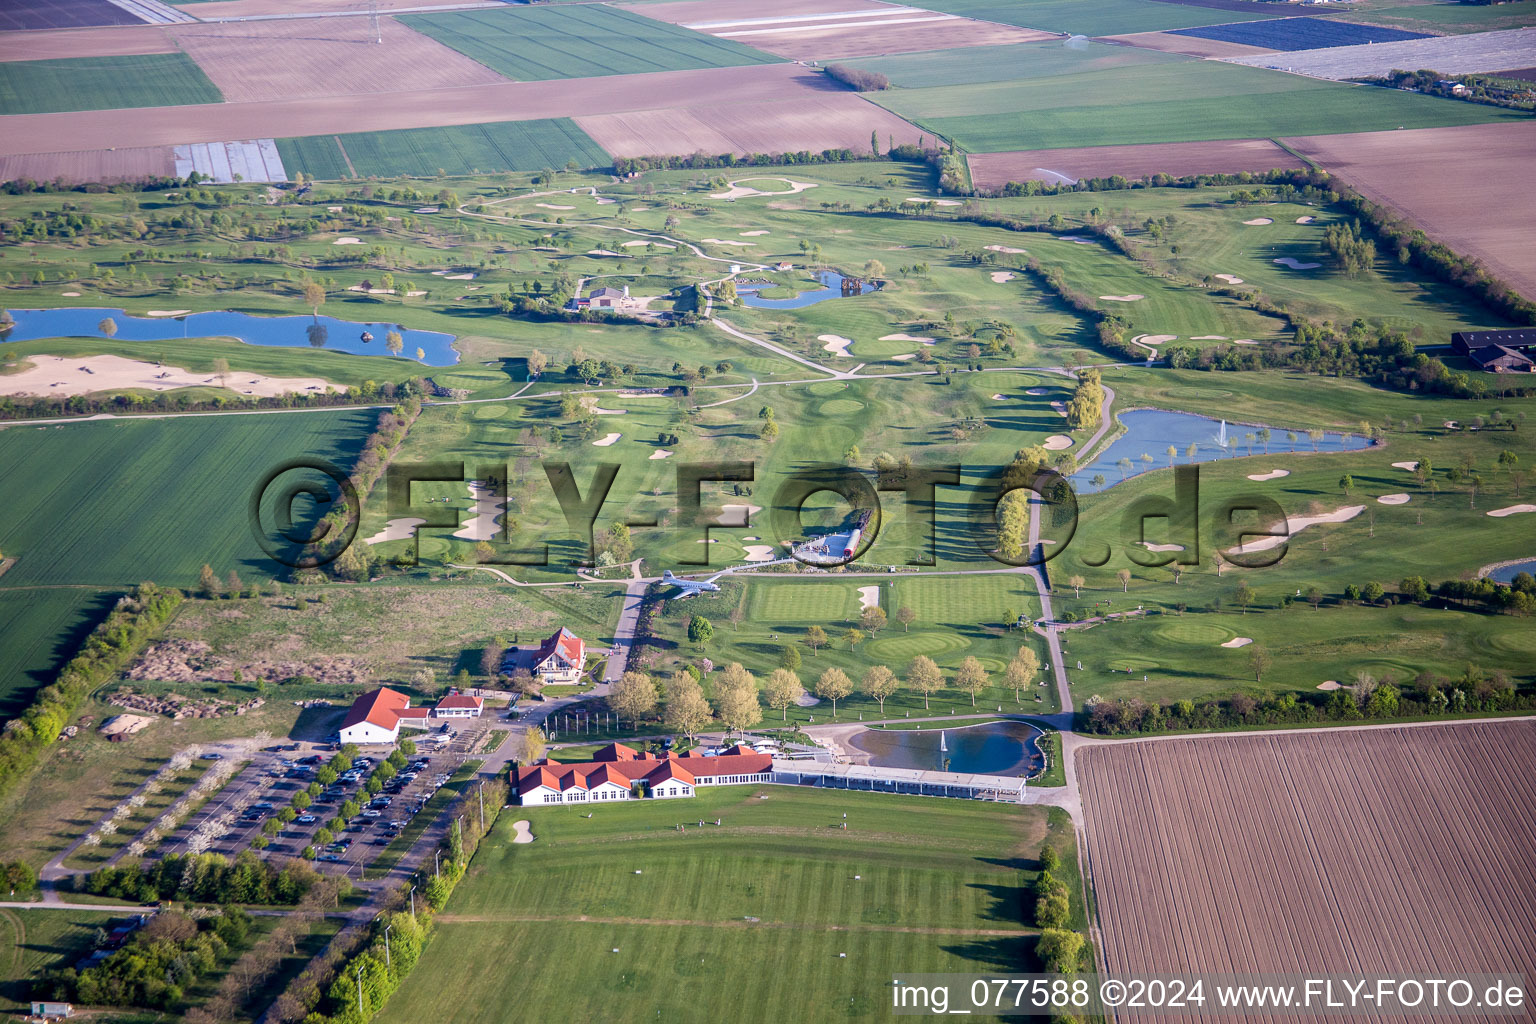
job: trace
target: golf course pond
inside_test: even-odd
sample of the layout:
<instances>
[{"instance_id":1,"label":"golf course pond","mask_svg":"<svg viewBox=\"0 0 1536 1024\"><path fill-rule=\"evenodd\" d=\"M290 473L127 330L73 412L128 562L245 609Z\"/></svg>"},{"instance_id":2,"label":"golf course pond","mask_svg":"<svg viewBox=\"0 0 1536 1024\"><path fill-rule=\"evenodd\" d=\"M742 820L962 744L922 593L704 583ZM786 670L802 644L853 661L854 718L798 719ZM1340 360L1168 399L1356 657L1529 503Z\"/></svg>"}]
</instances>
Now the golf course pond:
<instances>
[{"instance_id":1,"label":"golf course pond","mask_svg":"<svg viewBox=\"0 0 1536 1024\"><path fill-rule=\"evenodd\" d=\"M870 729L856 734L846 742L869 755L869 764L885 767L1011 776L1032 776L1044 769L1044 759L1037 742L1042 730L1023 722L1005 721L953 728L928 728L920 730Z\"/></svg>"},{"instance_id":2,"label":"golf course pond","mask_svg":"<svg viewBox=\"0 0 1536 1024\"><path fill-rule=\"evenodd\" d=\"M758 292L778 287L777 285L746 282L737 285L737 292L744 305L755 308L776 309L795 309L807 307L833 298L852 297L880 290L879 285L848 279L833 271L821 271L817 276L821 288L802 292L791 298L767 299L759 296Z\"/></svg>"},{"instance_id":3,"label":"golf course pond","mask_svg":"<svg viewBox=\"0 0 1536 1024\"><path fill-rule=\"evenodd\" d=\"M415 360L417 348L424 352L420 361L429 366L449 366L460 360L453 347L454 335L411 329L392 323L366 323L341 320L327 316L258 316L240 312L218 311L147 317L134 316L121 309L80 307L70 308L10 310L15 325L0 333L0 340L15 342L51 338L103 338L99 323L109 317L116 325L115 339L149 342L184 338L229 337L248 344L281 347L311 347L364 355L389 355L385 342L386 331L398 331L403 337L402 357Z\"/></svg>"}]
</instances>

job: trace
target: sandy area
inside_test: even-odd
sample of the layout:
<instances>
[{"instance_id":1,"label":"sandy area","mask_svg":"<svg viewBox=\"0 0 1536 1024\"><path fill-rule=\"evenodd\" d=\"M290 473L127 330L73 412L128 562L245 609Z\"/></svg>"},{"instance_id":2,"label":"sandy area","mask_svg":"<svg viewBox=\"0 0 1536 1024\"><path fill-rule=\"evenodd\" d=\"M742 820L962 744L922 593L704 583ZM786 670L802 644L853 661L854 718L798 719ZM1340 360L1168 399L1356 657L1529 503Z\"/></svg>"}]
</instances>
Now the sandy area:
<instances>
[{"instance_id":1,"label":"sandy area","mask_svg":"<svg viewBox=\"0 0 1536 1024\"><path fill-rule=\"evenodd\" d=\"M744 560L750 562L762 562L771 560L773 556L773 549L771 545L761 544L748 544L743 546L745 551Z\"/></svg>"},{"instance_id":2,"label":"sandy area","mask_svg":"<svg viewBox=\"0 0 1536 1024\"><path fill-rule=\"evenodd\" d=\"M1238 285L1244 283L1243 279L1234 275L1226 274L1215 274L1215 278L1231 285Z\"/></svg>"},{"instance_id":3,"label":"sandy area","mask_svg":"<svg viewBox=\"0 0 1536 1024\"><path fill-rule=\"evenodd\" d=\"M1318 524L1335 524L1347 521L1359 515L1365 509L1364 505L1345 506L1330 514L1289 519L1289 536L1276 536L1245 538L1236 550L1245 553L1259 552L1272 549L1279 546L1309 527ZM1276 527L1286 526L1284 522L1276 525ZM1536 506L1530 506L1531 510L1536 510Z\"/></svg>"},{"instance_id":4,"label":"sandy area","mask_svg":"<svg viewBox=\"0 0 1536 1024\"><path fill-rule=\"evenodd\" d=\"M1519 504L1490 511L1485 514L1491 517L1502 518L1523 513L1536 512L1536 505L1530 504Z\"/></svg>"},{"instance_id":5,"label":"sandy area","mask_svg":"<svg viewBox=\"0 0 1536 1024\"><path fill-rule=\"evenodd\" d=\"M655 243L644 240L632 240L621 243L621 247L628 248L644 247L654 245L658 249L676 249L675 245L656 242Z\"/></svg>"},{"instance_id":6,"label":"sandy area","mask_svg":"<svg viewBox=\"0 0 1536 1024\"><path fill-rule=\"evenodd\" d=\"M1034 180L1070 183L1077 179L1121 175L1133 179L1160 173L1175 175L1254 172L1280 168L1302 169L1304 163L1267 139L1203 141L1199 142L1086 147L970 155L967 159L975 186L985 189L1000 189L1010 181Z\"/></svg>"},{"instance_id":7,"label":"sandy area","mask_svg":"<svg viewBox=\"0 0 1536 1024\"><path fill-rule=\"evenodd\" d=\"M798 182L791 179L778 177L752 177L728 182L728 191L711 194L711 198L735 200L733 199L760 196L780 196L797 194L811 188L818 187L816 183ZM767 181L780 182L788 185L788 189L760 190L747 184L753 181Z\"/></svg>"},{"instance_id":8,"label":"sandy area","mask_svg":"<svg viewBox=\"0 0 1536 1024\"><path fill-rule=\"evenodd\" d=\"M994 401L1001 401L1006 400L1006 395L1000 393L996 393L991 396Z\"/></svg>"},{"instance_id":9,"label":"sandy area","mask_svg":"<svg viewBox=\"0 0 1536 1024\"><path fill-rule=\"evenodd\" d=\"M994 244L984 247L988 250L1009 254L1023 254L1027 253L1027 249L1006 246L998 244Z\"/></svg>"},{"instance_id":10,"label":"sandy area","mask_svg":"<svg viewBox=\"0 0 1536 1024\"><path fill-rule=\"evenodd\" d=\"M31 394L47 396L69 396L130 389L164 391L187 387L222 387L250 396L267 397L293 392L324 391L329 388L343 392L347 389L318 378L278 378L233 371L227 374L222 385L216 376L113 355L70 357L31 355L26 358L32 367L13 374L0 375L0 393L12 395Z\"/></svg>"},{"instance_id":11,"label":"sandy area","mask_svg":"<svg viewBox=\"0 0 1536 1024\"><path fill-rule=\"evenodd\" d=\"M668 450L658 450L649 455L649 460L661 460L672 456L674 453Z\"/></svg>"},{"instance_id":12,"label":"sandy area","mask_svg":"<svg viewBox=\"0 0 1536 1024\"><path fill-rule=\"evenodd\" d=\"M1318 685L1316 688L1322 691L1335 691L1343 688L1337 680L1328 680Z\"/></svg>"},{"instance_id":13,"label":"sandy area","mask_svg":"<svg viewBox=\"0 0 1536 1024\"><path fill-rule=\"evenodd\" d=\"M595 249L586 251L586 255L592 256L609 257L621 257L625 255L611 250L603 249Z\"/></svg>"},{"instance_id":14,"label":"sandy area","mask_svg":"<svg viewBox=\"0 0 1536 1024\"><path fill-rule=\"evenodd\" d=\"M1091 245L1095 243L1092 240L1076 235L1063 235L1058 236L1059 240L1070 242L1076 244Z\"/></svg>"},{"instance_id":15,"label":"sandy area","mask_svg":"<svg viewBox=\"0 0 1536 1024\"><path fill-rule=\"evenodd\" d=\"M499 498L492 489L478 481L469 481L468 486L469 492L474 501L471 511L475 516L452 535L457 538L477 541L490 540L501 531L496 519L503 511L503 499Z\"/></svg>"},{"instance_id":16,"label":"sandy area","mask_svg":"<svg viewBox=\"0 0 1536 1024\"><path fill-rule=\"evenodd\" d=\"M514 836L512 842L515 844L525 844L532 843L535 838L530 829L530 822L525 819L513 822Z\"/></svg>"},{"instance_id":17,"label":"sandy area","mask_svg":"<svg viewBox=\"0 0 1536 1024\"><path fill-rule=\"evenodd\" d=\"M1408 503L1411 499L1410 495L1406 493L1396 493L1381 496L1376 499L1379 503L1386 505L1400 505Z\"/></svg>"},{"instance_id":18,"label":"sandy area","mask_svg":"<svg viewBox=\"0 0 1536 1024\"><path fill-rule=\"evenodd\" d=\"M1236 637L1219 645L1224 648L1234 649L1246 646L1252 643L1252 638L1244 637Z\"/></svg>"},{"instance_id":19,"label":"sandy area","mask_svg":"<svg viewBox=\"0 0 1536 1024\"><path fill-rule=\"evenodd\" d=\"M1224 341L1229 339L1225 336L1209 335L1205 335L1201 336L1192 336L1191 340L1209 340Z\"/></svg>"},{"instance_id":20,"label":"sandy area","mask_svg":"<svg viewBox=\"0 0 1536 1024\"><path fill-rule=\"evenodd\" d=\"M880 586L876 584L857 588L858 592L861 610L878 607L879 603Z\"/></svg>"},{"instance_id":21,"label":"sandy area","mask_svg":"<svg viewBox=\"0 0 1536 1024\"><path fill-rule=\"evenodd\" d=\"M65 291L61 292L61 296L66 297L80 297L81 293L77 291Z\"/></svg>"},{"instance_id":22,"label":"sandy area","mask_svg":"<svg viewBox=\"0 0 1536 1024\"><path fill-rule=\"evenodd\" d=\"M414 534L415 528L423 524L426 520L419 518L401 518L387 521L385 528L371 537L365 538L364 542L370 545L409 538Z\"/></svg>"},{"instance_id":23,"label":"sandy area","mask_svg":"<svg viewBox=\"0 0 1536 1024\"><path fill-rule=\"evenodd\" d=\"M937 206L952 207L963 205L960 201L948 199L916 196L910 196L905 198L905 202L932 204Z\"/></svg>"},{"instance_id":24,"label":"sandy area","mask_svg":"<svg viewBox=\"0 0 1536 1024\"><path fill-rule=\"evenodd\" d=\"M1285 477L1290 474L1290 470L1280 469L1276 469L1260 474L1249 474L1248 479L1261 482Z\"/></svg>"},{"instance_id":25,"label":"sandy area","mask_svg":"<svg viewBox=\"0 0 1536 1024\"><path fill-rule=\"evenodd\" d=\"M1258 345L1257 341L1250 339L1235 339L1232 343L1236 345L1248 345L1246 346Z\"/></svg>"},{"instance_id":26,"label":"sandy area","mask_svg":"<svg viewBox=\"0 0 1536 1024\"><path fill-rule=\"evenodd\" d=\"M1044 440L1042 447L1050 451L1063 450L1069 448L1074 444L1073 439L1065 435L1051 435Z\"/></svg>"},{"instance_id":27,"label":"sandy area","mask_svg":"<svg viewBox=\"0 0 1536 1024\"><path fill-rule=\"evenodd\" d=\"M742 237L753 237L764 236L770 234L770 231L764 229L739 232Z\"/></svg>"},{"instance_id":28,"label":"sandy area","mask_svg":"<svg viewBox=\"0 0 1536 1024\"><path fill-rule=\"evenodd\" d=\"M1125 295L1103 295L1099 296L1100 300L1123 302L1131 302L1140 300L1145 298L1145 295L1133 293Z\"/></svg>"},{"instance_id":29,"label":"sandy area","mask_svg":"<svg viewBox=\"0 0 1536 1024\"><path fill-rule=\"evenodd\" d=\"M1143 541L1139 544L1150 552L1159 553L1183 551L1185 546L1177 544L1160 544Z\"/></svg>"},{"instance_id":30,"label":"sandy area","mask_svg":"<svg viewBox=\"0 0 1536 1024\"><path fill-rule=\"evenodd\" d=\"M1273 224L1273 218L1262 217L1246 220L1242 223L1246 226L1260 226Z\"/></svg>"},{"instance_id":31,"label":"sandy area","mask_svg":"<svg viewBox=\"0 0 1536 1024\"><path fill-rule=\"evenodd\" d=\"M1271 261L1276 264L1286 266L1294 270L1309 270L1321 267L1321 263L1299 261L1292 257L1281 257Z\"/></svg>"},{"instance_id":32,"label":"sandy area","mask_svg":"<svg viewBox=\"0 0 1536 1024\"><path fill-rule=\"evenodd\" d=\"M762 511L762 507L747 503L724 503L722 507L722 514L717 521L718 525L726 527L745 527L750 525L750 516Z\"/></svg>"},{"instance_id":33,"label":"sandy area","mask_svg":"<svg viewBox=\"0 0 1536 1024\"><path fill-rule=\"evenodd\" d=\"M585 411L596 415L626 415L628 410L610 409L604 408L598 405L598 397L594 395L587 395L580 398L581 405Z\"/></svg>"},{"instance_id":34,"label":"sandy area","mask_svg":"<svg viewBox=\"0 0 1536 1024\"><path fill-rule=\"evenodd\" d=\"M1295 223L1300 224L1311 224L1314 220L1314 216L1306 215L1296 219Z\"/></svg>"},{"instance_id":35,"label":"sandy area","mask_svg":"<svg viewBox=\"0 0 1536 1024\"><path fill-rule=\"evenodd\" d=\"M814 706L820 703L821 699L812 695L807 692L800 695L796 700L797 706L804 707L809 707Z\"/></svg>"},{"instance_id":36,"label":"sandy area","mask_svg":"<svg viewBox=\"0 0 1536 1024\"><path fill-rule=\"evenodd\" d=\"M733 240L727 240L715 238L707 238L700 240L705 244L745 247L754 247L756 243Z\"/></svg>"},{"instance_id":37,"label":"sandy area","mask_svg":"<svg viewBox=\"0 0 1536 1024\"><path fill-rule=\"evenodd\" d=\"M160 317L179 316L189 314L192 310L182 309L178 310L148 310L145 315L152 317Z\"/></svg>"},{"instance_id":38,"label":"sandy area","mask_svg":"<svg viewBox=\"0 0 1536 1024\"><path fill-rule=\"evenodd\" d=\"M1051 406L1052 410L1062 417L1066 417L1068 414L1067 406L1062 401L1051 401Z\"/></svg>"},{"instance_id":39,"label":"sandy area","mask_svg":"<svg viewBox=\"0 0 1536 1024\"><path fill-rule=\"evenodd\" d=\"M1008 271L994 271L990 273L990 280L995 283L1004 283L1015 278L1015 274Z\"/></svg>"},{"instance_id":40,"label":"sandy area","mask_svg":"<svg viewBox=\"0 0 1536 1024\"><path fill-rule=\"evenodd\" d=\"M818 335L818 340L824 342L823 349L838 356L851 358L848 348L854 341L837 335L827 334Z\"/></svg>"},{"instance_id":41,"label":"sandy area","mask_svg":"<svg viewBox=\"0 0 1536 1024\"><path fill-rule=\"evenodd\" d=\"M363 244L360 238L352 236L336 238L332 243L334 245L358 245Z\"/></svg>"},{"instance_id":42,"label":"sandy area","mask_svg":"<svg viewBox=\"0 0 1536 1024\"><path fill-rule=\"evenodd\" d=\"M880 341L900 341L925 344L926 345L933 344L936 339L928 337L913 336L903 333L897 333L880 337Z\"/></svg>"},{"instance_id":43,"label":"sandy area","mask_svg":"<svg viewBox=\"0 0 1536 1024\"><path fill-rule=\"evenodd\" d=\"M1044 388L1030 388L1025 391L1025 394L1031 396L1043 396L1049 393L1048 389Z\"/></svg>"},{"instance_id":44,"label":"sandy area","mask_svg":"<svg viewBox=\"0 0 1536 1024\"><path fill-rule=\"evenodd\" d=\"M1418 461L1409 461L1395 462L1391 464L1393 468L1402 469L1408 471L1416 471L1418 467Z\"/></svg>"},{"instance_id":45,"label":"sandy area","mask_svg":"<svg viewBox=\"0 0 1536 1024\"><path fill-rule=\"evenodd\" d=\"M612 432L607 434L603 438L593 441L591 445L602 447L607 447L612 445L623 436L617 432Z\"/></svg>"},{"instance_id":46,"label":"sandy area","mask_svg":"<svg viewBox=\"0 0 1536 1024\"><path fill-rule=\"evenodd\" d=\"M896 355L891 357L893 361L897 361L902 362L911 360L916 358L916 354L911 353L910 353Z\"/></svg>"},{"instance_id":47,"label":"sandy area","mask_svg":"<svg viewBox=\"0 0 1536 1024\"><path fill-rule=\"evenodd\" d=\"M154 717L133 714L122 714L109 717L99 728L100 733L107 736L120 735L130 735L143 729L154 722Z\"/></svg>"},{"instance_id":48,"label":"sandy area","mask_svg":"<svg viewBox=\"0 0 1536 1024\"><path fill-rule=\"evenodd\" d=\"M543 202L534 204L536 207L560 211L567 211L574 210L575 206L544 203Z\"/></svg>"}]
</instances>

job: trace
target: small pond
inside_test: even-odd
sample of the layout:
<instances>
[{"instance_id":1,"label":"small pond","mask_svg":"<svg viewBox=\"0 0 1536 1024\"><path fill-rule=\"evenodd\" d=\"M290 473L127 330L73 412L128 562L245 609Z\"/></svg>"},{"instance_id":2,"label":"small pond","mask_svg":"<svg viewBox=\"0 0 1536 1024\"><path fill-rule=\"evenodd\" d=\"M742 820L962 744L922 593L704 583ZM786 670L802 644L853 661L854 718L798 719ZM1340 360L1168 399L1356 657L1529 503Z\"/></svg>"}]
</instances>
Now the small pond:
<instances>
[{"instance_id":1,"label":"small pond","mask_svg":"<svg viewBox=\"0 0 1536 1024\"><path fill-rule=\"evenodd\" d=\"M105 318L112 318L117 326L116 338L131 341L151 341L203 337L231 337L248 344L285 347L311 347L364 355L387 355L385 332L397 329L403 336L402 356L413 359L417 348L423 349L425 365L446 366L458 363L453 335L405 328L393 323L347 321L327 316L261 316L229 311L201 312L175 317L137 317L118 309L84 307L39 310L11 309L16 325L1 335L6 342L62 337L103 337L97 325ZM365 332L373 336L371 341L362 340Z\"/></svg>"},{"instance_id":2,"label":"small pond","mask_svg":"<svg viewBox=\"0 0 1536 1024\"><path fill-rule=\"evenodd\" d=\"M776 309L793 309L807 307L829 299L867 294L880 290L879 285L850 279L832 271L822 271L816 276L822 286L818 289L802 292L793 298L779 299L767 299L757 296L759 291L775 288L776 284L739 283L736 291L746 306L757 308Z\"/></svg>"},{"instance_id":3,"label":"small pond","mask_svg":"<svg viewBox=\"0 0 1536 1024\"><path fill-rule=\"evenodd\" d=\"M1327 433L1314 444L1305 431L1270 428L1271 435L1267 446L1257 436L1260 427L1233 423L1189 413L1150 409L1126 411L1118 416L1126 431L1106 448L1093 463L1080 469L1069 479L1078 494L1101 491L1135 475L1170 466L1169 445L1177 449L1173 461L1177 465L1212 462L1218 459L1252 455L1282 456L1287 453L1333 452L1363 449L1371 444L1368 438L1349 434ZM1254 462L1254 474L1276 469L1294 470L1300 468L1281 458L1272 466ZM1193 458L1185 454L1191 444L1197 446ZM1094 485L1094 476L1103 475L1103 485ZM1120 466L1122 458L1130 461L1129 467Z\"/></svg>"},{"instance_id":4,"label":"small pond","mask_svg":"<svg viewBox=\"0 0 1536 1024\"><path fill-rule=\"evenodd\" d=\"M1488 578L1500 583L1509 584L1513 582L1515 576L1523 572L1536 576L1536 557L1513 562L1499 566L1491 570L1486 574Z\"/></svg>"},{"instance_id":5,"label":"small pond","mask_svg":"<svg viewBox=\"0 0 1536 1024\"><path fill-rule=\"evenodd\" d=\"M857 734L848 742L870 755L869 764L886 767L1014 776L1036 774L1043 768L1043 759L1036 742L1041 730L1025 723L1008 721L957 728L926 728L921 730L871 729Z\"/></svg>"}]
</instances>

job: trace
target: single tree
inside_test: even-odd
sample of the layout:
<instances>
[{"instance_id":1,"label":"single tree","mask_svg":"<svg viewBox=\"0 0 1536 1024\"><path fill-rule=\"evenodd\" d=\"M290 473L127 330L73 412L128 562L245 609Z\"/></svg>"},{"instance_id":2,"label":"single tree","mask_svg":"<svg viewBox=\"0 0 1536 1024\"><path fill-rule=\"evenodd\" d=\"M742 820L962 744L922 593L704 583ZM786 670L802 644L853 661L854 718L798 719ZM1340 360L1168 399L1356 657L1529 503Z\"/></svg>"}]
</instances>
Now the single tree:
<instances>
[{"instance_id":1,"label":"single tree","mask_svg":"<svg viewBox=\"0 0 1536 1024\"><path fill-rule=\"evenodd\" d=\"M668 688L664 722L669 729L683 733L691 742L697 734L713 717L712 711L697 681L688 673L676 673Z\"/></svg>"},{"instance_id":2,"label":"single tree","mask_svg":"<svg viewBox=\"0 0 1536 1024\"><path fill-rule=\"evenodd\" d=\"M1313 606L1314 610L1318 609L1324 597L1323 591L1314 585L1307 588L1304 595L1306 600Z\"/></svg>"},{"instance_id":3,"label":"single tree","mask_svg":"<svg viewBox=\"0 0 1536 1024\"><path fill-rule=\"evenodd\" d=\"M1234 594L1234 600L1245 614L1249 607L1254 602L1254 593L1247 580L1240 580Z\"/></svg>"},{"instance_id":4,"label":"single tree","mask_svg":"<svg viewBox=\"0 0 1536 1024\"><path fill-rule=\"evenodd\" d=\"M910 606L902 605L897 610L895 614L895 618L903 627L904 632L909 631L909 627L916 617L915 611Z\"/></svg>"},{"instance_id":5,"label":"single tree","mask_svg":"<svg viewBox=\"0 0 1536 1024\"><path fill-rule=\"evenodd\" d=\"M392 330L388 330L385 338L387 351L394 356L399 356L403 349L403 337L398 331Z\"/></svg>"},{"instance_id":6,"label":"single tree","mask_svg":"<svg viewBox=\"0 0 1536 1024\"><path fill-rule=\"evenodd\" d=\"M817 655L820 646L825 646L828 642L828 638L824 629L818 625L813 625L808 628L804 637L804 643L813 650L813 655Z\"/></svg>"},{"instance_id":7,"label":"single tree","mask_svg":"<svg viewBox=\"0 0 1536 1024\"><path fill-rule=\"evenodd\" d=\"M312 316L316 321L318 318L318 309L326 301L326 291L321 284L312 281L306 283L303 288L305 304L312 308Z\"/></svg>"},{"instance_id":8,"label":"single tree","mask_svg":"<svg viewBox=\"0 0 1536 1024\"><path fill-rule=\"evenodd\" d=\"M779 662L781 667L793 673L801 666L802 660L798 648L793 645L784 645Z\"/></svg>"},{"instance_id":9,"label":"single tree","mask_svg":"<svg viewBox=\"0 0 1536 1024\"><path fill-rule=\"evenodd\" d=\"M726 725L728 731L744 731L762 720L762 711L755 677L738 663L732 663L727 667L715 689L717 714L722 723Z\"/></svg>"},{"instance_id":10,"label":"single tree","mask_svg":"<svg viewBox=\"0 0 1536 1024\"><path fill-rule=\"evenodd\" d=\"M849 651L854 650L858 644L865 638L865 633L857 627L852 627L847 630L844 637L849 644Z\"/></svg>"},{"instance_id":11,"label":"single tree","mask_svg":"<svg viewBox=\"0 0 1536 1024\"><path fill-rule=\"evenodd\" d=\"M887 625L887 616L883 609L877 606L872 606L864 609L861 615L859 624L861 629L868 633L878 632Z\"/></svg>"},{"instance_id":12,"label":"single tree","mask_svg":"<svg viewBox=\"0 0 1536 1024\"><path fill-rule=\"evenodd\" d=\"M781 721L787 721L787 708L796 703L805 692L803 685L795 672L787 668L778 668L771 673L765 685L764 692L770 707L781 711Z\"/></svg>"},{"instance_id":13,"label":"single tree","mask_svg":"<svg viewBox=\"0 0 1536 1024\"><path fill-rule=\"evenodd\" d=\"M972 706L976 704L976 696L989 685L988 673L978 659L973 656L968 656L962 663L956 675L955 683L958 688L970 695Z\"/></svg>"},{"instance_id":14,"label":"single tree","mask_svg":"<svg viewBox=\"0 0 1536 1024\"><path fill-rule=\"evenodd\" d=\"M658 697L654 682L648 674L637 671L626 671L611 687L608 703L621 715L630 717L633 726L637 726L640 717L653 711L657 705Z\"/></svg>"},{"instance_id":15,"label":"single tree","mask_svg":"<svg viewBox=\"0 0 1536 1024\"><path fill-rule=\"evenodd\" d=\"M908 669L907 681L911 688L924 695L925 710L929 709L929 700L932 694L943 688L944 676L934 661L926 655L920 655L911 662Z\"/></svg>"},{"instance_id":16,"label":"single tree","mask_svg":"<svg viewBox=\"0 0 1536 1024\"><path fill-rule=\"evenodd\" d=\"M1040 666L1040 659L1033 649L1026 645L1020 648L1005 670L1006 682L1014 688L1016 704L1020 701L1020 690L1031 684Z\"/></svg>"},{"instance_id":17,"label":"single tree","mask_svg":"<svg viewBox=\"0 0 1536 1024\"><path fill-rule=\"evenodd\" d=\"M1263 676L1271 664L1272 660L1269 651L1262 645L1255 644L1251 646L1249 656L1250 667L1253 671L1256 683L1262 684Z\"/></svg>"},{"instance_id":18,"label":"single tree","mask_svg":"<svg viewBox=\"0 0 1536 1024\"><path fill-rule=\"evenodd\" d=\"M1132 575L1129 569L1122 568L1115 573L1118 581L1122 583L1122 589L1123 593L1128 592L1128 585L1131 580Z\"/></svg>"},{"instance_id":19,"label":"single tree","mask_svg":"<svg viewBox=\"0 0 1536 1024\"><path fill-rule=\"evenodd\" d=\"M109 339L114 337L117 332L117 325L112 318L108 317L102 319L98 324L98 330Z\"/></svg>"},{"instance_id":20,"label":"single tree","mask_svg":"<svg viewBox=\"0 0 1536 1024\"><path fill-rule=\"evenodd\" d=\"M1080 598L1080 591L1086 582L1084 577L1080 575L1074 574L1068 578L1068 585L1072 587L1076 598Z\"/></svg>"},{"instance_id":21,"label":"single tree","mask_svg":"<svg viewBox=\"0 0 1536 1024\"><path fill-rule=\"evenodd\" d=\"M890 669L882 665L876 665L867 670L861 682L862 692L878 701L882 717L884 712L884 700L890 697L899 689L900 681Z\"/></svg>"},{"instance_id":22,"label":"single tree","mask_svg":"<svg viewBox=\"0 0 1536 1024\"><path fill-rule=\"evenodd\" d=\"M694 644L696 648L701 649L713 638L714 633L712 624L709 619L701 615L695 615L690 618L687 631L689 641Z\"/></svg>"},{"instance_id":23,"label":"single tree","mask_svg":"<svg viewBox=\"0 0 1536 1024\"><path fill-rule=\"evenodd\" d=\"M829 668L822 673L815 685L815 692L817 696L831 701L834 721L836 717L836 704L839 699L845 698L852 693L854 688L852 681L841 669Z\"/></svg>"},{"instance_id":24,"label":"single tree","mask_svg":"<svg viewBox=\"0 0 1536 1024\"><path fill-rule=\"evenodd\" d=\"M544 757L547 746L547 738L544 732L538 727L532 727L525 731L519 743L518 750L518 760L523 766L531 765Z\"/></svg>"}]
</instances>

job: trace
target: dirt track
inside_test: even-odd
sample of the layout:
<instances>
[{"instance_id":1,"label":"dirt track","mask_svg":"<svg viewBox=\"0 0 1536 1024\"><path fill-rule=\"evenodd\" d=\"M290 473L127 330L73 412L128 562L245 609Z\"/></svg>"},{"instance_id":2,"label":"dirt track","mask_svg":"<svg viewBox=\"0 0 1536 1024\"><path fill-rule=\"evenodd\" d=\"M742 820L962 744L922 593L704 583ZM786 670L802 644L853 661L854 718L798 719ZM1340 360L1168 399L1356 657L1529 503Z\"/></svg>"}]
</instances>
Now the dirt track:
<instances>
[{"instance_id":1,"label":"dirt track","mask_svg":"<svg viewBox=\"0 0 1536 1024\"><path fill-rule=\"evenodd\" d=\"M788 64L542 82L516 83L327 98L7 116L0 117L0 132L10 153L39 153L290 136L587 115L684 106L706 101L721 107L761 105L768 96L785 101L847 92L828 88L823 75ZM778 148L791 148L791 139Z\"/></svg>"},{"instance_id":2,"label":"dirt track","mask_svg":"<svg viewBox=\"0 0 1536 1024\"><path fill-rule=\"evenodd\" d=\"M1532 156L1536 151L1536 124L1524 122L1296 138L1284 140L1353 186L1368 198L1390 206L1458 253L1478 257L1491 271L1529 298L1536 299L1536 261L1531 258L1531 225L1536 222L1536 190L1509 187L1510 183L1528 180Z\"/></svg>"},{"instance_id":3,"label":"dirt track","mask_svg":"<svg viewBox=\"0 0 1536 1024\"><path fill-rule=\"evenodd\" d=\"M1208 173L1234 173L1306 166L1301 161L1267 139L1252 139L1041 150L969 155L968 159L974 182L980 188L1000 188L1009 181L1060 180L1047 172L1055 172L1075 179L1121 175L1131 179L1162 173L1177 176Z\"/></svg>"},{"instance_id":4,"label":"dirt track","mask_svg":"<svg viewBox=\"0 0 1536 1024\"><path fill-rule=\"evenodd\" d=\"M1105 957L1111 974L1306 972L1395 977L1433 970L1433 977L1475 972L1536 974L1536 889L1530 881L1536 870L1536 780L1527 768L1536 754L1536 723L1511 722L1448 725L1429 728L1252 736L1213 736L1094 746L1078 751L1093 885L1098 896Z\"/></svg>"}]
</instances>

